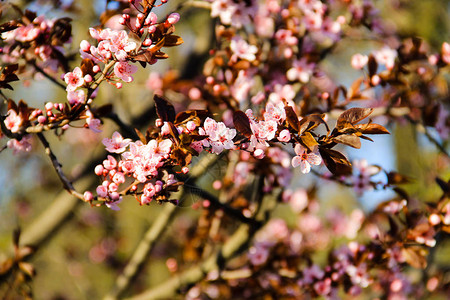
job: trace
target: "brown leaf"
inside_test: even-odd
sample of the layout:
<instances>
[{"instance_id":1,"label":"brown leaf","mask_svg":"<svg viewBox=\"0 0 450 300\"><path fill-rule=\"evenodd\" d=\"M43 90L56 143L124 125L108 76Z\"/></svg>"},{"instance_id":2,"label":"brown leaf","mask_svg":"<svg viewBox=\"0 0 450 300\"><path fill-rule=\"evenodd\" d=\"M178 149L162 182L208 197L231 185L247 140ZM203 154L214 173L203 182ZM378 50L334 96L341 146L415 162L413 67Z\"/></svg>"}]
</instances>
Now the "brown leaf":
<instances>
[{"instance_id":1,"label":"brown leaf","mask_svg":"<svg viewBox=\"0 0 450 300\"><path fill-rule=\"evenodd\" d=\"M344 175L350 175L352 172L352 168L351 164L345 156L341 153L337 151L330 149L319 147L319 152L323 160L325 165L326 165L330 172L337 176Z\"/></svg>"},{"instance_id":2,"label":"brown leaf","mask_svg":"<svg viewBox=\"0 0 450 300\"><path fill-rule=\"evenodd\" d=\"M177 46L183 43L184 42L182 38L180 36L174 35L168 35L165 37L164 46L165 47L170 47Z\"/></svg>"},{"instance_id":3,"label":"brown leaf","mask_svg":"<svg viewBox=\"0 0 450 300\"><path fill-rule=\"evenodd\" d=\"M333 143L334 142L343 144L357 149L361 148L361 143L360 139L356 135L350 134L343 134L332 138Z\"/></svg>"},{"instance_id":4,"label":"brown leaf","mask_svg":"<svg viewBox=\"0 0 450 300\"><path fill-rule=\"evenodd\" d=\"M381 125L373 123L368 123L370 124L358 124L354 125L354 128L358 129L361 133L366 134L390 134L390 133L386 128Z\"/></svg>"},{"instance_id":5,"label":"brown leaf","mask_svg":"<svg viewBox=\"0 0 450 300\"><path fill-rule=\"evenodd\" d=\"M180 144L180 140L178 131L174 124L172 122L168 122L170 132L176 145L178 145Z\"/></svg>"},{"instance_id":6,"label":"brown leaf","mask_svg":"<svg viewBox=\"0 0 450 300\"><path fill-rule=\"evenodd\" d=\"M168 100L164 97L156 94L155 93L154 98L156 109L157 114L160 119L165 122L174 122L175 120L175 110L172 104L170 104Z\"/></svg>"},{"instance_id":7,"label":"brown leaf","mask_svg":"<svg viewBox=\"0 0 450 300\"><path fill-rule=\"evenodd\" d=\"M388 184L393 185L409 183L411 182L411 178L405 175L403 175L394 171L391 172L387 173L386 173L388 181Z\"/></svg>"},{"instance_id":8,"label":"brown leaf","mask_svg":"<svg viewBox=\"0 0 450 300\"><path fill-rule=\"evenodd\" d=\"M368 64L369 77L371 77L376 74L378 66L378 65L373 55L371 55L373 54L369 55Z\"/></svg>"},{"instance_id":9,"label":"brown leaf","mask_svg":"<svg viewBox=\"0 0 450 300\"><path fill-rule=\"evenodd\" d=\"M315 128L321 124L324 124L328 132L330 131L328 126L326 122L323 120L324 114L312 114L307 116L306 116L300 120L299 125L299 131L298 129L299 135L300 135L307 130L311 130Z\"/></svg>"},{"instance_id":10,"label":"brown leaf","mask_svg":"<svg viewBox=\"0 0 450 300\"><path fill-rule=\"evenodd\" d=\"M135 131L140 140L143 144L147 144L147 141L144 135L136 128L135 127Z\"/></svg>"},{"instance_id":11,"label":"brown leaf","mask_svg":"<svg viewBox=\"0 0 450 300\"><path fill-rule=\"evenodd\" d=\"M175 124L179 124L184 122L188 120L192 120L195 122L196 117L197 118L202 120L204 119L209 115L209 111L207 110L190 110L188 111L183 111L177 114L175 118ZM199 123L196 125L198 126L201 124Z\"/></svg>"},{"instance_id":12,"label":"brown leaf","mask_svg":"<svg viewBox=\"0 0 450 300\"><path fill-rule=\"evenodd\" d=\"M338 118L336 128L343 128L347 127L349 123L353 125L367 117L372 113L373 109L371 108L350 108L342 113Z\"/></svg>"},{"instance_id":13,"label":"brown leaf","mask_svg":"<svg viewBox=\"0 0 450 300\"><path fill-rule=\"evenodd\" d=\"M19 266L20 270L30 277L32 277L36 274L34 266L30 263L26 262L19 262Z\"/></svg>"},{"instance_id":14,"label":"brown leaf","mask_svg":"<svg viewBox=\"0 0 450 300\"><path fill-rule=\"evenodd\" d=\"M86 58L87 59L83 59L83 60L81 63L81 67L80 67L82 71L83 75L87 75L88 74L94 77L95 75L94 70L93 72L94 63L92 59Z\"/></svg>"},{"instance_id":15,"label":"brown leaf","mask_svg":"<svg viewBox=\"0 0 450 300\"><path fill-rule=\"evenodd\" d=\"M246 114L239 110L233 113L233 122L235 127L237 131L246 137L249 138L253 133L250 126L250 122Z\"/></svg>"},{"instance_id":16,"label":"brown leaf","mask_svg":"<svg viewBox=\"0 0 450 300\"><path fill-rule=\"evenodd\" d=\"M306 132L300 136L300 143L310 151L313 151L315 146L319 144L318 143L314 138L310 132Z\"/></svg>"},{"instance_id":17,"label":"brown leaf","mask_svg":"<svg viewBox=\"0 0 450 300\"><path fill-rule=\"evenodd\" d=\"M428 253L428 251L422 247L412 246L413 247L403 248L402 250L402 254L408 264L409 264L413 267L423 269L427 266L427 262L426 257Z\"/></svg>"},{"instance_id":18,"label":"brown leaf","mask_svg":"<svg viewBox=\"0 0 450 300\"><path fill-rule=\"evenodd\" d=\"M297 115L291 106L287 106L287 104L285 107L286 119L288 123L294 130L298 132L300 127L300 122Z\"/></svg>"},{"instance_id":19,"label":"brown leaf","mask_svg":"<svg viewBox=\"0 0 450 300\"><path fill-rule=\"evenodd\" d=\"M360 79L355 80L349 89L347 95L349 99L361 98L360 88L362 81L363 83L363 78L358 78Z\"/></svg>"},{"instance_id":20,"label":"brown leaf","mask_svg":"<svg viewBox=\"0 0 450 300\"><path fill-rule=\"evenodd\" d=\"M165 53L160 51L159 51L155 53L154 54L154 58L159 59L166 59L170 57Z\"/></svg>"}]
</instances>

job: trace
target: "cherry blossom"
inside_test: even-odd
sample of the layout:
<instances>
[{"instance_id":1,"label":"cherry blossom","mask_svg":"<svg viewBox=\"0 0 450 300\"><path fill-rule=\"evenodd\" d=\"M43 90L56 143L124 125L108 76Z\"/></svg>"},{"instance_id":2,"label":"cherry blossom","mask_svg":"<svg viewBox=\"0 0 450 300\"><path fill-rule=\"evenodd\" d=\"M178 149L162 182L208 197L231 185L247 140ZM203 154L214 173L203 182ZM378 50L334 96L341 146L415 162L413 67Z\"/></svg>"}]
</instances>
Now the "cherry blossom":
<instances>
[{"instance_id":1,"label":"cherry blossom","mask_svg":"<svg viewBox=\"0 0 450 300\"><path fill-rule=\"evenodd\" d=\"M312 75L315 66L314 63L308 63L306 58L303 58L299 60L295 60L293 63L293 67L288 70L286 74L287 78L291 81L295 81L298 80L303 83L307 83Z\"/></svg>"},{"instance_id":2,"label":"cherry blossom","mask_svg":"<svg viewBox=\"0 0 450 300\"><path fill-rule=\"evenodd\" d=\"M362 69L368 62L368 56L364 55L357 53L359 54L354 54L351 59L351 66L355 69Z\"/></svg>"},{"instance_id":3,"label":"cherry blossom","mask_svg":"<svg viewBox=\"0 0 450 300\"><path fill-rule=\"evenodd\" d=\"M305 174L310 172L311 166L312 165L320 165L322 161L321 157L318 153L318 149L316 149L312 152L308 153L308 150L300 144L296 144L295 148L294 149L297 156L295 156L292 160L292 165L294 168L300 166L301 170L301 172Z\"/></svg>"},{"instance_id":4,"label":"cherry blossom","mask_svg":"<svg viewBox=\"0 0 450 300\"><path fill-rule=\"evenodd\" d=\"M68 85L66 89L68 92L73 91L77 90L76 89L84 84L84 79L82 71L79 67L77 67L72 71L74 72L69 72L65 74L64 79L67 85Z\"/></svg>"},{"instance_id":5,"label":"cherry blossom","mask_svg":"<svg viewBox=\"0 0 450 300\"><path fill-rule=\"evenodd\" d=\"M223 122L218 122L208 117L204 123L204 128L200 128L200 134L209 136L207 140L203 140L203 146L207 147L211 146L211 152L219 154L225 149L234 149L234 144L233 139L236 135L236 130L227 128Z\"/></svg>"},{"instance_id":6,"label":"cherry blossom","mask_svg":"<svg viewBox=\"0 0 450 300\"><path fill-rule=\"evenodd\" d=\"M124 139L121 134L116 131L117 132L114 132L111 139L107 138L104 138L102 142L106 147L106 150L111 153L121 153L125 151L127 146L131 143L131 139Z\"/></svg>"},{"instance_id":7,"label":"cherry blossom","mask_svg":"<svg viewBox=\"0 0 450 300\"><path fill-rule=\"evenodd\" d=\"M128 83L129 82L133 81L133 77L130 75L133 74L138 70L137 66L132 65L127 62L116 62L114 66L114 74L119 78Z\"/></svg>"},{"instance_id":8,"label":"cherry blossom","mask_svg":"<svg viewBox=\"0 0 450 300\"><path fill-rule=\"evenodd\" d=\"M23 121L21 117L17 114L15 110L9 109L11 110L8 110L6 118L4 120L5 125L7 129L8 129L13 133L17 133L19 130L21 126Z\"/></svg>"},{"instance_id":9,"label":"cherry blossom","mask_svg":"<svg viewBox=\"0 0 450 300\"><path fill-rule=\"evenodd\" d=\"M237 61L238 58L241 59L247 60L251 62L255 60L256 58L255 54L259 51L257 47L253 45L249 45L245 40L240 37L234 37L231 41L230 45L231 51L232 49L233 55L230 61Z\"/></svg>"},{"instance_id":10,"label":"cherry blossom","mask_svg":"<svg viewBox=\"0 0 450 300\"><path fill-rule=\"evenodd\" d=\"M387 69L390 70L394 67L396 56L397 58L397 51L387 46L384 46L383 48L379 50L374 52L374 56L377 62L378 63L386 66Z\"/></svg>"}]
</instances>

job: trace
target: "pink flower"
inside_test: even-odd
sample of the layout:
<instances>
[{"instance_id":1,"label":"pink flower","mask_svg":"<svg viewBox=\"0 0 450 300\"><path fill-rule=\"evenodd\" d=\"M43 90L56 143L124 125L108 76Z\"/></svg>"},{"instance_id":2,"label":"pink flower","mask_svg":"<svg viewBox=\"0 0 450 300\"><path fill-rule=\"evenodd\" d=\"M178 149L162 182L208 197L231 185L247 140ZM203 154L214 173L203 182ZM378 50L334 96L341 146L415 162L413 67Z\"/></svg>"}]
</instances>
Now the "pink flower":
<instances>
[{"instance_id":1,"label":"pink flower","mask_svg":"<svg viewBox=\"0 0 450 300\"><path fill-rule=\"evenodd\" d=\"M118 200L112 201L107 201L106 200L105 205L112 210L116 211L120 210L120 207L119 209L118 204L122 202L123 198L120 196L118 196Z\"/></svg>"},{"instance_id":2,"label":"pink flower","mask_svg":"<svg viewBox=\"0 0 450 300\"><path fill-rule=\"evenodd\" d=\"M11 109L9 110L8 110L6 118L4 120L5 125L7 129L8 129L13 133L17 133L19 130L22 124L22 118L17 114L15 110Z\"/></svg>"},{"instance_id":3,"label":"pink flower","mask_svg":"<svg viewBox=\"0 0 450 300\"><path fill-rule=\"evenodd\" d=\"M301 171L301 172L305 174L310 172L311 166L312 165L320 165L322 161L317 149L316 149L312 152L308 153L306 148L297 143L294 150L297 155L292 160L292 165L294 168L300 165Z\"/></svg>"},{"instance_id":4,"label":"pink flower","mask_svg":"<svg viewBox=\"0 0 450 300\"><path fill-rule=\"evenodd\" d=\"M7 145L7 147L13 150L13 154L17 154L20 152L27 152L31 151L32 146L31 145L31 135L24 135L20 141L13 139L8 140Z\"/></svg>"},{"instance_id":5,"label":"pink flower","mask_svg":"<svg viewBox=\"0 0 450 300\"><path fill-rule=\"evenodd\" d=\"M394 67L396 56L397 58L397 51L388 47L389 46L384 46L382 49L374 52L374 56L378 64L380 64L385 65L388 70L390 70Z\"/></svg>"},{"instance_id":6,"label":"pink flower","mask_svg":"<svg viewBox=\"0 0 450 300\"><path fill-rule=\"evenodd\" d=\"M204 130L200 130L200 135L204 131L204 133L210 137L206 140L203 140L203 146L207 147L211 146L213 153L219 154L225 149L234 149L234 143L232 139L236 136L236 130L227 128L223 122L218 122L218 123L214 120L208 117L204 123Z\"/></svg>"},{"instance_id":7,"label":"pink flower","mask_svg":"<svg viewBox=\"0 0 450 300\"><path fill-rule=\"evenodd\" d=\"M313 63L308 63L305 57L300 60L295 60L293 63L293 67L288 70L286 74L287 78L291 81L295 81L298 80L303 83L307 83L313 73L313 68L314 70L315 64Z\"/></svg>"},{"instance_id":8,"label":"pink flower","mask_svg":"<svg viewBox=\"0 0 450 300\"><path fill-rule=\"evenodd\" d=\"M233 53L233 55L231 59L231 61L237 61L238 58L246 60L251 62L255 60L256 58L255 54L259 51L257 47L253 45L249 45L245 40L240 37L234 37L230 43L230 47Z\"/></svg>"},{"instance_id":9,"label":"pink flower","mask_svg":"<svg viewBox=\"0 0 450 300\"><path fill-rule=\"evenodd\" d=\"M129 40L127 33L124 29L120 31L111 31L110 34L109 39L111 42L110 51L115 54L116 58L121 61L125 60L128 54L126 53L133 50L137 47L136 43Z\"/></svg>"},{"instance_id":10,"label":"pink flower","mask_svg":"<svg viewBox=\"0 0 450 300\"><path fill-rule=\"evenodd\" d=\"M96 192L98 196L102 198L106 198L108 194L108 190L107 187L103 186L104 185L100 185L96 188Z\"/></svg>"},{"instance_id":11,"label":"pink flower","mask_svg":"<svg viewBox=\"0 0 450 300\"><path fill-rule=\"evenodd\" d=\"M111 139L105 138L103 139L102 143L106 146L106 150L111 153L121 153L125 151L127 146L131 143L131 139L124 139L117 131L115 132L114 132Z\"/></svg>"},{"instance_id":12,"label":"pink flower","mask_svg":"<svg viewBox=\"0 0 450 300\"><path fill-rule=\"evenodd\" d=\"M114 74L125 82L129 82L133 81L133 77L130 75L133 74L138 70L137 66L131 65L127 62L117 62L114 67Z\"/></svg>"},{"instance_id":13,"label":"pink flower","mask_svg":"<svg viewBox=\"0 0 450 300\"><path fill-rule=\"evenodd\" d=\"M355 69L359 70L363 68L368 62L368 56L364 55L357 53L359 54L354 54L351 59L351 66Z\"/></svg>"},{"instance_id":14,"label":"pink flower","mask_svg":"<svg viewBox=\"0 0 450 300\"><path fill-rule=\"evenodd\" d=\"M260 243L257 243L256 245L250 248L248 253L247 256L250 261L252 265L258 266L264 264L267 260L269 256L269 249L264 245Z\"/></svg>"},{"instance_id":15,"label":"pink flower","mask_svg":"<svg viewBox=\"0 0 450 300\"><path fill-rule=\"evenodd\" d=\"M84 78L82 72L82 70L78 67L77 67L72 71L74 72L69 72L65 74L64 79L67 85L68 85L66 89L68 92L76 90L76 89L84 84Z\"/></svg>"},{"instance_id":16,"label":"pink flower","mask_svg":"<svg viewBox=\"0 0 450 300\"><path fill-rule=\"evenodd\" d=\"M101 128L101 121L99 119L93 118L87 118L86 121L87 126L88 124L89 130L90 128L93 132L98 133L102 131Z\"/></svg>"},{"instance_id":17,"label":"pink flower","mask_svg":"<svg viewBox=\"0 0 450 300\"><path fill-rule=\"evenodd\" d=\"M67 97L68 101L72 106L77 104L80 103L84 103L85 99L85 94L84 90L80 89L81 90L69 91L68 90Z\"/></svg>"}]
</instances>

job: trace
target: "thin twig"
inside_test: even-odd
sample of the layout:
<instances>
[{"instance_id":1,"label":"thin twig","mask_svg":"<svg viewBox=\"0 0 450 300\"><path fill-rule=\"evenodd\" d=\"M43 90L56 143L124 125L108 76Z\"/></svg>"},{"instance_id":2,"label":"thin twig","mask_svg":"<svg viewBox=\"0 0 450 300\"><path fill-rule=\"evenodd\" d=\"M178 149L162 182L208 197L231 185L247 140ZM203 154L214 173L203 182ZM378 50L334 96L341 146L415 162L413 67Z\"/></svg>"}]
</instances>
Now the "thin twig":
<instances>
[{"instance_id":1,"label":"thin twig","mask_svg":"<svg viewBox=\"0 0 450 300\"><path fill-rule=\"evenodd\" d=\"M48 155L52 162L53 166L57 173L64 187L69 193L78 198L82 200L84 200L84 198L82 194L76 191L72 184L68 179L64 173L62 169L62 166L55 155L52 151L48 142L42 133L37 133L37 135L39 139L43 145L45 149L45 153Z\"/></svg>"}]
</instances>

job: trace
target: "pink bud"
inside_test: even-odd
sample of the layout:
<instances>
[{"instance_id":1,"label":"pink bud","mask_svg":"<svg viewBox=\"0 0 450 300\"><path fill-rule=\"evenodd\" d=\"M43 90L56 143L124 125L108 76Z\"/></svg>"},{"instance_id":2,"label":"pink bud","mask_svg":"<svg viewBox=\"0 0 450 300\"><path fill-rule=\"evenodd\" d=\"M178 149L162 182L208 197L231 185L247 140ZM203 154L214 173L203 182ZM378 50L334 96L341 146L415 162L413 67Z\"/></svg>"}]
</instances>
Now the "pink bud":
<instances>
[{"instance_id":1,"label":"pink bud","mask_svg":"<svg viewBox=\"0 0 450 300\"><path fill-rule=\"evenodd\" d=\"M188 93L189 98L194 101L197 100L199 100L201 97L201 92L198 88L194 87L190 89Z\"/></svg>"},{"instance_id":2,"label":"pink bud","mask_svg":"<svg viewBox=\"0 0 450 300\"><path fill-rule=\"evenodd\" d=\"M115 85L117 89L121 89L123 85L121 82L117 82Z\"/></svg>"},{"instance_id":3,"label":"pink bud","mask_svg":"<svg viewBox=\"0 0 450 300\"><path fill-rule=\"evenodd\" d=\"M213 188L216 190L218 190L222 188L222 182L218 180L215 180L213 183Z\"/></svg>"},{"instance_id":4,"label":"pink bud","mask_svg":"<svg viewBox=\"0 0 450 300\"><path fill-rule=\"evenodd\" d=\"M195 130L196 126L195 122L191 121L188 121L186 125L186 128L190 131L191 131Z\"/></svg>"},{"instance_id":5,"label":"pink bud","mask_svg":"<svg viewBox=\"0 0 450 300\"><path fill-rule=\"evenodd\" d=\"M93 200L93 195L90 191L86 191L83 196L85 201L87 201L88 202Z\"/></svg>"},{"instance_id":6,"label":"pink bud","mask_svg":"<svg viewBox=\"0 0 450 300\"><path fill-rule=\"evenodd\" d=\"M119 200L120 198L120 194L117 192L114 192L110 193L110 198L115 201Z\"/></svg>"},{"instance_id":7,"label":"pink bud","mask_svg":"<svg viewBox=\"0 0 450 300\"><path fill-rule=\"evenodd\" d=\"M44 116L39 116L37 119L38 122L42 124L46 122L47 118Z\"/></svg>"},{"instance_id":8,"label":"pink bud","mask_svg":"<svg viewBox=\"0 0 450 300\"><path fill-rule=\"evenodd\" d=\"M183 167L181 170L183 174L187 174L189 172L189 168L187 167Z\"/></svg>"},{"instance_id":9,"label":"pink bud","mask_svg":"<svg viewBox=\"0 0 450 300\"><path fill-rule=\"evenodd\" d=\"M152 44L152 40L148 38L144 40L143 45L144 46L150 46Z\"/></svg>"},{"instance_id":10,"label":"pink bud","mask_svg":"<svg viewBox=\"0 0 450 300\"><path fill-rule=\"evenodd\" d=\"M439 225L438 224L442 221L441 220L440 216L435 213L434 213L430 215L428 219L430 224L433 226Z\"/></svg>"},{"instance_id":11,"label":"pink bud","mask_svg":"<svg viewBox=\"0 0 450 300\"><path fill-rule=\"evenodd\" d=\"M93 72L98 73L100 71L100 67L98 65L94 65L93 70Z\"/></svg>"},{"instance_id":12,"label":"pink bud","mask_svg":"<svg viewBox=\"0 0 450 300\"><path fill-rule=\"evenodd\" d=\"M210 76L209 75L206 79L206 83L211 85L214 84L215 80L214 77Z\"/></svg>"},{"instance_id":13,"label":"pink bud","mask_svg":"<svg viewBox=\"0 0 450 300\"><path fill-rule=\"evenodd\" d=\"M89 42L85 40L82 40L80 43L80 49L85 52L90 52L90 48L91 46Z\"/></svg>"},{"instance_id":14,"label":"pink bud","mask_svg":"<svg viewBox=\"0 0 450 300\"><path fill-rule=\"evenodd\" d=\"M88 83L92 82L93 79L91 75L89 74L88 74L84 76L84 81Z\"/></svg>"},{"instance_id":15,"label":"pink bud","mask_svg":"<svg viewBox=\"0 0 450 300\"><path fill-rule=\"evenodd\" d=\"M264 158L265 155L264 150L260 149L256 149L253 154L254 157L258 159L260 159Z\"/></svg>"},{"instance_id":16,"label":"pink bud","mask_svg":"<svg viewBox=\"0 0 450 300\"><path fill-rule=\"evenodd\" d=\"M380 83L381 79L378 75L373 75L371 79L371 81L372 85L376 86L377 85Z\"/></svg>"},{"instance_id":17,"label":"pink bud","mask_svg":"<svg viewBox=\"0 0 450 300\"><path fill-rule=\"evenodd\" d=\"M139 13L137 16L138 19L141 20L145 17L144 16L142 13Z\"/></svg>"},{"instance_id":18,"label":"pink bud","mask_svg":"<svg viewBox=\"0 0 450 300\"><path fill-rule=\"evenodd\" d=\"M163 123L162 119L159 119L159 118L155 120L155 126L159 127L163 126L164 123Z\"/></svg>"},{"instance_id":19,"label":"pink bud","mask_svg":"<svg viewBox=\"0 0 450 300\"><path fill-rule=\"evenodd\" d=\"M94 171L97 176L99 176L103 175L103 173L104 169L102 165L98 165L96 166Z\"/></svg>"},{"instance_id":20,"label":"pink bud","mask_svg":"<svg viewBox=\"0 0 450 300\"><path fill-rule=\"evenodd\" d=\"M174 25L172 24L176 24L180 19L180 15L177 13L172 13L168 16L167 21L168 23Z\"/></svg>"},{"instance_id":21,"label":"pink bud","mask_svg":"<svg viewBox=\"0 0 450 300\"><path fill-rule=\"evenodd\" d=\"M45 105L45 109L48 111L53 109L53 103L51 102L47 102Z\"/></svg>"}]
</instances>

